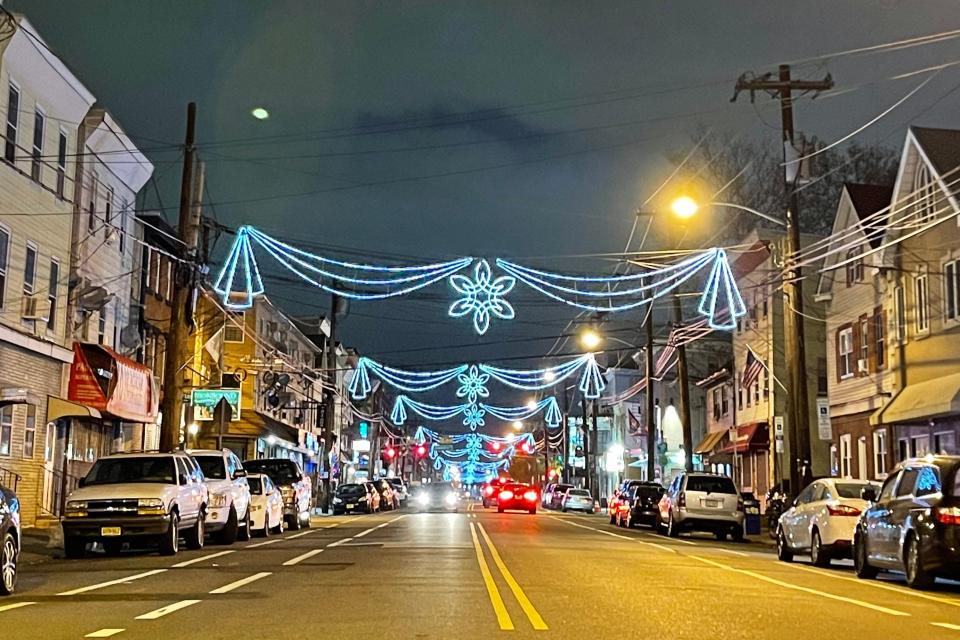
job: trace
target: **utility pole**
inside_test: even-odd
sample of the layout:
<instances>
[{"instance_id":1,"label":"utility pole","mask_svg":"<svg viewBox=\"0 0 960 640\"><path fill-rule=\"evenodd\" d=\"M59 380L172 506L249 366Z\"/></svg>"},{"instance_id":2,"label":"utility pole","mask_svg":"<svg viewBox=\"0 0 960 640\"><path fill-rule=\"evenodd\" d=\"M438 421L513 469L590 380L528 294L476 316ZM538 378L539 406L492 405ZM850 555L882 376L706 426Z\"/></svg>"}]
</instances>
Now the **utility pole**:
<instances>
[{"instance_id":1,"label":"utility pole","mask_svg":"<svg viewBox=\"0 0 960 640\"><path fill-rule=\"evenodd\" d=\"M646 442L648 459L647 464L647 481L652 483L655 479L656 453L656 429L654 419L654 400L653 389L654 379L653 336L654 332L653 323L654 317L652 302L646 318L646 338L645 353L646 375L646 425L647 431Z\"/></svg>"},{"instance_id":2,"label":"utility pole","mask_svg":"<svg viewBox=\"0 0 960 640\"><path fill-rule=\"evenodd\" d=\"M164 451L172 451L178 446L182 418L184 388L182 370L185 364L187 341L193 325L193 319L188 314L188 310L192 312L192 298L197 276L197 255L200 223L199 208L192 206L193 169L195 152L196 103L188 103L178 223L178 235L184 246L178 252L183 262L177 262L174 269L173 296L168 330L166 335L160 448Z\"/></svg>"},{"instance_id":3,"label":"utility pole","mask_svg":"<svg viewBox=\"0 0 960 640\"><path fill-rule=\"evenodd\" d=\"M582 412L581 426L582 438L583 442L585 483L587 490L592 492L590 466L590 442L588 424L587 401L585 393L581 392L581 414Z\"/></svg>"},{"instance_id":4,"label":"utility pole","mask_svg":"<svg viewBox=\"0 0 960 640\"><path fill-rule=\"evenodd\" d=\"M563 432L562 449L562 454L563 458L559 480L565 483L569 482L569 473L568 469L569 459L569 410L566 384L562 382L560 385L563 403L562 428Z\"/></svg>"},{"instance_id":5,"label":"utility pole","mask_svg":"<svg viewBox=\"0 0 960 640\"><path fill-rule=\"evenodd\" d=\"M678 383L680 388L679 407L680 418L682 423L682 436L685 461L684 465L687 472L693 471L692 446L692 428L690 412L689 381L685 345L681 343L679 338L675 338L678 359L677 367L678 373ZM679 329L683 324L682 304L679 295L673 295L674 328Z\"/></svg>"},{"instance_id":6,"label":"utility pole","mask_svg":"<svg viewBox=\"0 0 960 640\"><path fill-rule=\"evenodd\" d=\"M592 400L592 421L591 428L589 432L590 448L594 460L590 466L591 482L591 487L595 498L599 501L600 495L598 464L599 461L598 456L598 414L599 399Z\"/></svg>"},{"instance_id":7,"label":"utility pole","mask_svg":"<svg viewBox=\"0 0 960 640\"><path fill-rule=\"evenodd\" d=\"M796 183L799 173L799 164L787 153L794 148L794 128L792 102L792 92L818 92L830 89L835 85L829 73L822 81L791 80L789 65L780 65L776 80L771 72L758 77L743 75L737 80L733 102L741 91L749 91L753 102L756 91L765 91L779 98L781 108L785 190L786 196L786 240L784 284L785 356L789 370L790 392L786 394L790 421L790 491L794 495L812 478L809 410L803 314L802 271L794 259L800 248L800 237Z\"/></svg>"},{"instance_id":8,"label":"utility pole","mask_svg":"<svg viewBox=\"0 0 960 640\"><path fill-rule=\"evenodd\" d=\"M332 471L333 466L330 461L330 454L333 448L334 440L333 431L334 427L335 391L337 377L336 348L338 295L332 293L330 316L330 334L327 341L326 360L326 373L327 383L324 389L324 429L323 433L324 443L321 471L324 492L324 511L329 514L332 506L330 491L331 491ZM370 480L372 480L373 452L371 446L370 457Z\"/></svg>"}]
</instances>

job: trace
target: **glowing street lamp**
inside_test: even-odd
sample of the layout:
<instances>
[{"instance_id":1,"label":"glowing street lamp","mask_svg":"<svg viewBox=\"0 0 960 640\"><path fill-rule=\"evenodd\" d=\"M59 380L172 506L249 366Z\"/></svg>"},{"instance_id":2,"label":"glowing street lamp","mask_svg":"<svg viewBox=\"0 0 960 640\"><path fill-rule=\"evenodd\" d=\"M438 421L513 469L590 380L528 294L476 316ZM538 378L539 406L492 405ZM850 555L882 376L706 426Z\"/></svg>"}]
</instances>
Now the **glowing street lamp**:
<instances>
[{"instance_id":1,"label":"glowing street lamp","mask_svg":"<svg viewBox=\"0 0 960 640\"><path fill-rule=\"evenodd\" d=\"M580 337L581 344L587 349L592 350L598 347L602 341L602 338L596 330L592 329L588 329L583 331Z\"/></svg>"},{"instance_id":2,"label":"glowing street lamp","mask_svg":"<svg viewBox=\"0 0 960 640\"><path fill-rule=\"evenodd\" d=\"M522 421L517 420L512 422L512 427L517 430L518 430L522 429L523 425Z\"/></svg>"},{"instance_id":3,"label":"glowing street lamp","mask_svg":"<svg viewBox=\"0 0 960 640\"><path fill-rule=\"evenodd\" d=\"M526 408L532 411L536 409L538 405L537 401L534 399L530 399L526 404Z\"/></svg>"},{"instance_id":4,"label":"glowing street lamp","mask_svg":"<svg viewBox=\"0 0 960 640\"><path fill-rule=\"evenodd\" d=\"M546 382L553 382L556 378L556 374L551 370L546 370L543 375L543 380Z\"/></svg>"},{"instance_id":5,"label":"glowing street lamp","mask_svg":"<svg viewBox=\"0 0 960 640\"><path fill-rule=\"evenodd\" d=\"M690 218L698 212L700 205L691 197L687 195L683 195L674 199L671 203L670 208L674 215L681 219L685 220Z\"/></svg>"}]
</instances>

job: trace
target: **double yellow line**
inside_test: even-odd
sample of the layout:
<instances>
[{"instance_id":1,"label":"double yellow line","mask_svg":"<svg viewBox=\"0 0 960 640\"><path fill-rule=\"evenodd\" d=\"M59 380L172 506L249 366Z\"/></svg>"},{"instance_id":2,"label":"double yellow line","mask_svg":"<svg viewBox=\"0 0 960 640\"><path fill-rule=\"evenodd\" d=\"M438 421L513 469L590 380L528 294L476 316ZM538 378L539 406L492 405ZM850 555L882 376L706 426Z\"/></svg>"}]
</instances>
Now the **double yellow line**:
<instances>
[{"instance_id":1,"label":"double yellow line","mask_svg":"<svg viewBox=\"0 0 960 640\"><path fill-rule=\"evenodd\" d=\"M500 592L488 566L483 549L477 534L478 530L486 544L492 559L532 626L536 630L548 630L547 625L506 566L492 541L481 524L471 522L470 527L472 539L481 573L492 605L497 618L500 629L507 631L515 629L513 622L501 596Z\"/></svg>"}]
</instances>

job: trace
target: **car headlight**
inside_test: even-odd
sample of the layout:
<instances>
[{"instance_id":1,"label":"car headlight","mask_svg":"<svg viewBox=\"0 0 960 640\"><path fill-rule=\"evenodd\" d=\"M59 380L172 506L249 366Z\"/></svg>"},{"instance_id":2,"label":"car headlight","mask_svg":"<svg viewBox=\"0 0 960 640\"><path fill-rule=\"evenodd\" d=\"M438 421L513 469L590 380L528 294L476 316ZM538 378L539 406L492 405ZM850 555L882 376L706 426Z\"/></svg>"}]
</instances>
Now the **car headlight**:
<instances>
[{"instance_id":1,"label":"car headlight","mask_svg":"<svg viewBox=\"0 0 960 640\"><path fill-rule=\"evenodd\" d=\"M158 498L146 498L144 499L138 499L138 507L160 507L164 506L162 499Z\"/></svg>"},{"instance_id":2,"label":"car headlight","mask_svg":"<svg viewBox=\"0 0 960 640\"><path fill-rule=\"evenodd\" d=\"M212 508L219 508L227 506L228 501L228 497L226 493L212 494L209 499L209 506Z\"/></svg>"},{"instance_id":3,"label":"car headlight","mask_svg":"<svg viewBox=\"0 0 960 640\"><path fill-rule=\"evenodd\" d=\"M425 506L429 504L429 497L426 493L422 493L417 496L417 500L418 504Z\"/></svg>"},{"instance_id":4,"label":"car headlight","mask_svg":"<svg viewBox=\"0 0 960 640\"><path fill-rule=\"evenodd\" d=\"M367 501L367 497L365 496L358 498L358 502L365 502Z\"/></svg>"},{"instance_id":5,"label":"car headlight","mask_svg":"<svg viewBox=\"0 0 960 640\"><path fill-rule=\"evenodd\" d=\"M69 518L85 517L88 515L87 510L87 501L68 501L65 506L65 511L64 515Z\"/></svg>"},{"instance_id":6,"label":"car headlight","mask_svg":"<svg viewBox=\"0 0 960 640\"><path fill-rule=\"evenodd\" d=\"M456 504L457 500L457 498L456 494L451 492L446 495L445 500L446 504L448 505L452 505Z\"/></svg>"},{"instance_id":7,"label":"car headlight","mask_svg":"<svg viewBox=\"0 0 960 640\"><path fill-rule=\"evenodd\" d=\"M66 510L85 510L87 507L87 501L77 501L71 500L66 503Z\"/></svg>"},{"instance_id":8,"label":"car headlight","mask_svg":"<svg viewBox=\"0 0 960 640\"><path fill-rule=\"evenodd\" d=\"M333 503L336 504L340 504L344 501L342 499L338 497L334 497L333 499Z\"/></svg>"}]
</instances>

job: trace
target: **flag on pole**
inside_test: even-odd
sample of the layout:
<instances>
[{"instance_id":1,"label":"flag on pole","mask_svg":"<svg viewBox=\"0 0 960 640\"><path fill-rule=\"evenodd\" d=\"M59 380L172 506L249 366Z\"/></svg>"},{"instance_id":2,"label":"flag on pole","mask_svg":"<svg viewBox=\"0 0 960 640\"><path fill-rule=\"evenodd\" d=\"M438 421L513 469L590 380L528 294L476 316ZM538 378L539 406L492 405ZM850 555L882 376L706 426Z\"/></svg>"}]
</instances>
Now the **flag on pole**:
<instances>
[{"instance_id":1,"label":"flag on pole","mask_svg":"<svg viewBox=\"0 0 960 640\"><path fill-rule=\"evenodd\" d=\"M204 344L204 348L215 362L219 365L223 347L223 327L214 333Z\"/></svg>"},{"instance_id":2,"label":"flag on pole","mask_svg":"<svg viewBox=\"0 0 960 640\"><path fill-rule=\"evenodd\" d=\"M760 374L766 367L762 359L758 357L748 344L747 349L746 363L741 378L740 387L749 389L757 380Z\"/></svg>"}]
</instances>

